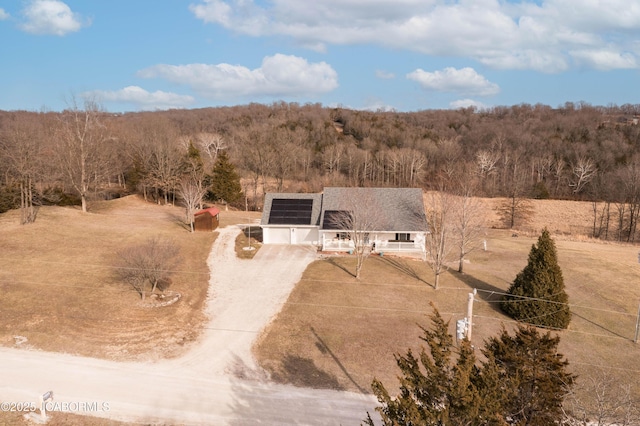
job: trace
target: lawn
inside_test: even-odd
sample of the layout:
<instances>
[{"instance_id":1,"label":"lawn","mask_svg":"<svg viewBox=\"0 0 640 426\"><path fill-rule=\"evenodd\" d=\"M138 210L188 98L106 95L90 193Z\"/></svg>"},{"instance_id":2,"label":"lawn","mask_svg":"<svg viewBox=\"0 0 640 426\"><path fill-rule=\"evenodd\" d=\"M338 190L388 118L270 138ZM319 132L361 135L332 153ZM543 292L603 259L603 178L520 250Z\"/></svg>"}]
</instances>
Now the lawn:
<instances>
[{"instance_id":1,"label":"lawn","mask_svg":"<svg viewBox=\"0 0 640 426\"><path fill-rule=\"evenodd\" d=\"M386 256L367 258L360 281L352 276L355 263L354 257L340 256L317 261L308 268L280 313L255 346L254 351L261 364L276 380L287 383L369 392L372 379L376 376L391 389L397 385L397 369L393 355L420 346L420 325L428 326L433 302L444 318L450 321L450 333L454 333L456 320L466 316L468 294L475 288L473 343L479 347L486 338L497 334L503 325L509 329L515 324L496 307L497 293L506 291L514 277L526 264L528 252L537 238L524 236L514 237L511 231L491 230L488 235L487 251L476 251L470 257L463 276L452 270L445 274L438 290L433 290L433 273L420 261ZM608 368L621 380L634 386L640 370L639 345L633 343L640 292L640 267L637 263L637 246L557 239L556 244L573 315L569 329L561 332L560 350L568 358L572 370L580 375L587 375L600 366Z\"/></svg>"},{"instance_id":2,"label":"lawn","mask_svg":"<svg viewBox=\"0 0 640 426\"><path fill-rule=\"evenodd\" d=\"M178 355L196 338L205 318L202 309L207 295L209 272L206 261L216 233L190 233L182 222L184 215L183 208L146 203L133 195L122 199L92 204L90 212L85 215L77 208L42 207L35 223L22 226L18 224L18 211L12 211L0 216L0 290L0 344L112 359L156 359ZM143 308L137 294L131 288L119 281L114 273L118 250L126 245L140 243L153 235L173 239L181 249L181 262L173 276L170 290L181 292L182 298L178 303L164 308Z\"/></svg>"}]
</instances>

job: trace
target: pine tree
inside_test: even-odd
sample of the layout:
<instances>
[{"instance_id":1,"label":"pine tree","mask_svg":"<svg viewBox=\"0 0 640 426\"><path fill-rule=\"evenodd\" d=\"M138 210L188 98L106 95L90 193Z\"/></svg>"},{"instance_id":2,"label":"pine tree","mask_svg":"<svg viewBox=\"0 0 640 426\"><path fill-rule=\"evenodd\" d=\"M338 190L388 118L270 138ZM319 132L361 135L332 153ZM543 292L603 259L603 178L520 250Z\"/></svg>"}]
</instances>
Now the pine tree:
<instances>
[{"instance_id":1,"label":"pine tree","mask_svg":"<svg viewBox=\"0 0 640 426\"><path fill-rule=\"evenodd\" d=\"M519 273L508 291L509 295L505 296L501 304L501 308L506 314L519 321L542 327L563 329L568 327L571 317L568 301L568 296L565 290L562 273L557 261L557 257L555 245L548 232L545 228L538 240L537 245L533 245L529 255L527 266Z\"/></svg>"},{"instance_id":2,"label":"pine tree","mask_svg":"<svg viewBox=\"0 0 640 426\"><path fill-rule=\"evenodd\" d=\"M228 156L224 150L219 154L213 169L211 179L209 196L215 200L221 200L228 204L232 204L238 202L243 196L239 175L236 171L234 166L229 160Z\"/></svg>"},{"instance_id":3,"label":"pine tree","mask_svg":"<svg viewBox=\"0 0 640 426\"><path fill-rule=\"evenodd\" d=\"M382 406L377 409L383 420L383 425L447 425L472 424L477 415L480 404L479 395L472 378L476 374L475 359L469 340L464 340L460 347L457 361L453 360L454 351L453 338L448 332L448 323L444 322L438 311L434 310L432 317L432 331L421 327L424 335L421 339L428 344L429 353L423 346L417 358L410 349L405 356L395 355L396 362L402 373L400 380L400 393L395 399L391 397L382 383L375 378L372 384L372 389ZM370 425L375 425L369 416L365 422Z\"/></svg>"},{"instance_id":4,"label":"pine tree","mask_svg":"<svg viewBox=\"0 0 640 426\"><path fill-rule=\"evenodd\" d=\"M527 326L519 326L514 336L509 335L504 328L498 337L493 337L487 340L482 351L487 360L480 369L480 379L479 386L483 400L481 417L491 421L486 424L506 424L494 416L496 412L501 413L502 420L509 419L510 424L541 426L557 424L562 415L562 404L564 399L574 382L575 376L567 371L568 362L557 351L560 337L552 337L549 332L543 335L539 334L535 327Z\"/></svg>"},{"instance_id":5,"label":"pine tree","mask_svg":"<svg viewBox=\"0 0 640 426\"><path fill-rule=\"evenodd\" d=\"M466 426L500 426L517 425L540 426L559 424L562 417L562 403L575 381L575 376L567 371L568 363L558 351L559 337L552 337L549 332L541 336L532 326L519 326L512 337L504 328L501 334L484 342L482 352L486 360L478 366L470 342L466 339L461 342L456 360L452 337L447 333L448 326L435 309L432 319L432 332L423 328L424 336L420 338L428 344L429 352L423 347L417 358L410 349L405 356L396 355L396 362L401 371L400 380L400 393L393 398L379 380L373 379L372 388L381 405L377 408L384 426L411 425ZM364 424L371 426L376 424L368 414Z\"/></svg>"},{"instance_id":6,"label":"pine tree","mask_svg":"<svg viewBox=\"0 0 640 426\"><path fill-rule=\"evenodd\" d=\"M185 173L191 176L195 176L201 178L204 173L203 169L204 169L202 157L200 151L194 146L193 142L189 142L188 149L183 161L183 168Z\"/></svg>"}]
</instances>

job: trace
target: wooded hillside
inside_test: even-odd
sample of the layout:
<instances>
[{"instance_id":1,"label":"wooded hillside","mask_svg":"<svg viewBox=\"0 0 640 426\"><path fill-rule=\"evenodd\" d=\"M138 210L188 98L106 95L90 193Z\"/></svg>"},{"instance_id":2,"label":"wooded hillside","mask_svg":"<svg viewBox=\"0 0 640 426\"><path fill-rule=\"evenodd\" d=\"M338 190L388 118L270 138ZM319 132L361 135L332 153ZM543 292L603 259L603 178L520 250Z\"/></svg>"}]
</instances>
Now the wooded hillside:
<instances>
[{"instance_id":1,"label":"wooded hillside","mask_svg":"<svg viewBox=\"0 0 640 426\"><path fill-rule=\"evenodd\" d=\"M105 112L93 103L60 112L0 112L0 207L4 210L31 204L77 202L87 198L103 198L126 192L138 192L161 202L174 202L182 176L199 167L210 174L218 154L224 149L240 174L250 208L259 209L264 191L319 191L324 186L390 186L453 190L461 185L473 189L474 195L512 199L547 198L595 201L593 236L632 241L636 239L636 222L640 213L640 105L597 107L589 105L568 103L557 109L542 105L520 105L487 109L432 110L406 113L384 111L374 112L284 103L200 109L114 114Z\"/></svg>"}]
</instances>

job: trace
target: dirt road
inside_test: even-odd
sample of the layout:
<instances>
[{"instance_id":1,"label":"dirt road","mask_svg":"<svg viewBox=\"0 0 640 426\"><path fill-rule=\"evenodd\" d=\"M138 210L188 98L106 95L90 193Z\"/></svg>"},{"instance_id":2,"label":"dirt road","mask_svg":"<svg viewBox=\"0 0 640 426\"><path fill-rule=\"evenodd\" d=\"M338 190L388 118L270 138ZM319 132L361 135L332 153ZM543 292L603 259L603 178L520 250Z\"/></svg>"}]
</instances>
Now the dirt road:
<instances>
[{"instance_id":1,"label":"dirt road","mask_svg":"<svg viewBox=\"0 0 640 426\"><path fill-rule=\"evenodd\" d=\"M237 260L232 250L238 228L224 228L213 247L209 259L211 278L207 308L210 321L199 342L182 358L151 363L123 363L52 353L0 348L0 402L36 401L39 394L53 389L55 399L49 408L128 421L199 425L321 425L358 424L375 405L375 400L370 396L353 393L298 388L268 382L250 354L252 342L278 311L306 267L315 257L313 250L304 247L264 246L253 260Z\"/></svg>"}]
</instances>

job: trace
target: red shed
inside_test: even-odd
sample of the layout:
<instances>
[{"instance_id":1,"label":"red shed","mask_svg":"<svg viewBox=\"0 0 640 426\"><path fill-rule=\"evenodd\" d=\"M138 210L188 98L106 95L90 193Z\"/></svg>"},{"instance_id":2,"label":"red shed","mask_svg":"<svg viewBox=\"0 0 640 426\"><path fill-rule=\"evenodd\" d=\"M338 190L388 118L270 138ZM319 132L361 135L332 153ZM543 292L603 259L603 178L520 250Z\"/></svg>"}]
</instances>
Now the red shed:
<instances>
[{"instance_id":1,"label":"red shed","mask_svg":"<svg viewBox=\"0 0 640 426\"><path fill-rule=\"evenodd\" d=\"M207 209L201 210L194 214L194 231L208 231L210 232L216 229L219 225L219 215L220 211L217 207L212 207Z\"/></svg>"}]
</instances>

